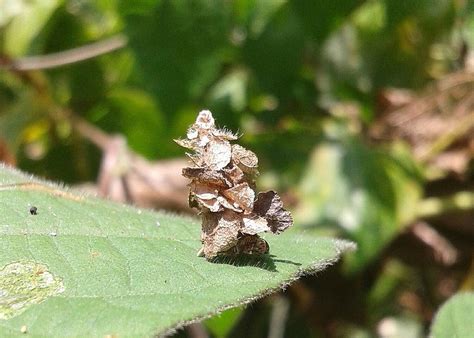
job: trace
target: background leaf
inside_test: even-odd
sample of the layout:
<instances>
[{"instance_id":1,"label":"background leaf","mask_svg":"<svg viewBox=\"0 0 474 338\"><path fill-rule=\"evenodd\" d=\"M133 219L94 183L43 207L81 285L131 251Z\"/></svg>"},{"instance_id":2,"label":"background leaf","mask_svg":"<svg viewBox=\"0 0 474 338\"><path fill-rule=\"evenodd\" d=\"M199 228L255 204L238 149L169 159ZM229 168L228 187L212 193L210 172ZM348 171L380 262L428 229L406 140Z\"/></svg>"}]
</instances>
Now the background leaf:
<instances>
[{"instance_id":1,"label":"background leaf","mask_svg":"<svg viewBox=\"0 0 474 338\"><path fill-rule=\"evenodd\" d=\"M314 150L307 169L299 187L300 204L295 216L298 223L319 228L324 228L331 224L336 226L346 235L359 243L359 249L349 262L351 270L358 270L373 259L378 253L414 215L420 191L415 170L400 165L393 156L368 148L357 139L343 136L341 140L328 140L319 144Z\"/></svg>"},{"instance_id":2,"label":"background leaf","mask_svg":"<svg viewBox=\"0 0 474 338\"><path fill-rule=\"evenodd\" d=\"M205 324L209 331L216 337L228 337L230 332L232 328L242 315L243 311L242 307L238 307L227 310L223 312L217 316L212 317L205 321Z\"/></svg>"},{"instance_id":3,"label":"background leaf","mask_svg":"<svg viewBox=\"0 0 474 338\"><path fill-rule=\"evenodd\" d=\"M199 0L194 0L190 2L180 1L164 1L144 15L130 15L126 17L130 39L130 44L136 54L138 63L143 71L142 76L147 87L151 89L158 99L160 107L169 116L169 121L173 121L172 117L188 99L200 97L204 88L217 76L222 60L219 56L223 48L229 43L228 38L230 27L228 17L230 9L221 2L211 2Z\"/></svg>"},{"instance_id":4,"label":"background leaf","mask_svg":"<svg viewBox=\"0 0 474 338\"><path fill-rule=\"evenodd\" d=\"M40 0L26 1L22 0L16 1L7 1L0 2L0 29L3 23L8 23L4 35L4 52L14 56L22 55L26 53L32 41L40 32L56 8L63 2L59 0ZM8 15L10 12L11 16Z\"/></svg>"},{"instance_id":5,"label":"background leaf","mask_svg":"<svg viewBox=\"0 0 474 338\"><path fill-rule=\"evenodd\" d=\"M471 337L474 331L474 323L472 319L472 315L474 312L474 292L466 292L457 294L448 300L440 309L436 315L431 328L431 335L434 338L449 337Z\"/></svg>"}]
</instances>

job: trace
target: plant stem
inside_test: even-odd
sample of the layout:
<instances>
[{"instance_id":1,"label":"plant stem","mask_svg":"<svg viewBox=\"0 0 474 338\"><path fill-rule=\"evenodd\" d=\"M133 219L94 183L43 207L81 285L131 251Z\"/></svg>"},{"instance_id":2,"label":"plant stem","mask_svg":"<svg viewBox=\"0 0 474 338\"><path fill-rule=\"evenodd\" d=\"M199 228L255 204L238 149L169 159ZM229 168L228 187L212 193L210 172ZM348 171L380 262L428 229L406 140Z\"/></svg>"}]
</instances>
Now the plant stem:
<instances>
[{"instance_id":1,"label":"plant stem","mask_svg":"<svg viewBox=\"0 0 474 338\"><path fill-rule=\"evenodd\" d=\"M0 62L0 68L12 69L18 71L26 71L33 70L48 69L79 62L99 56L122 48L127 45L127 38L123 35L119 34L107 39L102 40L83 46L60 52L46 55L21 57L22 58Z\"/></svg>"}]
</instances>

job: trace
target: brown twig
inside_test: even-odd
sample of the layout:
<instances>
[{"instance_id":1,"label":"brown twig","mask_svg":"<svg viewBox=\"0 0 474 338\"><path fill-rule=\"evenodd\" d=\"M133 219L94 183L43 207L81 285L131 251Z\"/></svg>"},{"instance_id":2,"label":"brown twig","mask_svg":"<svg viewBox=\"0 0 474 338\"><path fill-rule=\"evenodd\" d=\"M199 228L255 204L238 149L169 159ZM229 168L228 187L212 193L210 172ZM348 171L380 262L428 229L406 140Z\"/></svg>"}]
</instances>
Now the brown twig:
<instances>
[{"instance_id":1,"label":"brown twig","mask_svg":"<svg viewBox=\"0 0 474 338\"><path fill-rule=\"evenodd\" d=\"M109 135L97 127L85 120L75 115L70 112L67 113L71 122L73 129L77 131L81 136L85 138L91 142L103 151L104 151L108 148L112 141L113 137Z\"/></svg>"},{"instance_id":2,"label":"brown twig","mask_svg":"<svg viewBox=\"0 0 474 338\"><path fill-rule=\"evenodd\" d=\"M422 242L433 250L435 258L442 262L445 265L452 265L457 261L458 257L458 252L456 248L444 237L427 223L422 221L421 221L414 224L411 228L412 233Z\"/></svg>"},{"instance_id":3,"label":"brown twig","mask_svg":"<svg viewBox=\"0 0 474 338\"><path fill-rule=\"evenodd\" d=\"M29 56L16 59L9 59L3 56L0 62L0 68L25 72L23 71L38 70L56 68L62 66L87 60L122 48L127 45L127 39L124 35L120 34L110 38L102 40L83 46L60 52L38 56Z\"/></svg>"}]
</instances>

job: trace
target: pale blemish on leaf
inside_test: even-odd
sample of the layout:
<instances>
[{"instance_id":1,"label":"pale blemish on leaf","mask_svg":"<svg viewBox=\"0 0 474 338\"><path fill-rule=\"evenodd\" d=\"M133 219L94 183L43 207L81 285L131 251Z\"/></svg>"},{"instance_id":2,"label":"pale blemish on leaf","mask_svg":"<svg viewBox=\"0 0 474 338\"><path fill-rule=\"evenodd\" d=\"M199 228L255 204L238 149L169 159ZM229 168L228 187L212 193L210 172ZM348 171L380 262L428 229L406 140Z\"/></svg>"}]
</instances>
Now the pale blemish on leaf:
<instances>
[{"instance_id":1,"label":"pale blemish on leaf","mask_svg":"<svg viewBox=\"0 0 474 338\"><path fill-rule=\"evenodd\" d=\"M9 319L21 313L34 304L39 304L49 297L64 292L64 286L61 278L54 276L45 265L34 262L14 262L3 267L0 271L0 319Z\"/></svg>"}]
</instances>

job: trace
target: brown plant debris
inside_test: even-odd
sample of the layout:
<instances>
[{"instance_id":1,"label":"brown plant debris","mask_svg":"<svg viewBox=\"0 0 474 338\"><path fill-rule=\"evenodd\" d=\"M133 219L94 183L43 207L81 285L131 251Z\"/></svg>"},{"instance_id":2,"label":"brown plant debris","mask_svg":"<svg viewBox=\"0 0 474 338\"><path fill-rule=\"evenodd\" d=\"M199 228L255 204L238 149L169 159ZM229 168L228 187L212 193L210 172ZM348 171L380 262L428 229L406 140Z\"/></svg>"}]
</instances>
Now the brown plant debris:
<instances>
[{"instance_id":1,"label":"brown plant debris","mask_svg":"<svg viewBox=\"0 0 474 338\"><path fill-rule=\"evenodd\" d=\"M83 185L77 188L81 191L99 195L115 201L131 203L137 206L149 208L164 209L182 212L190 212L185 200L188 192L186 179L179 175L179 170L186 164L186 160L181 158L155 161L150 161L129 149L126 140L120 135L109 135L88 122L74 115L70 115L72 125L76 132L102 150L102 159L98 179L97 186Z\"/></svg>"},{"instance_id":2,"label":"brown plant debris","mask_svg":"<svg viewBox=\"0 0 474 338\"><path fill-rule=\"evenodd\" d=\"M290 212L285 210L278 194L273 191L255 193L255 179L258 174L258 157L252 152L239 145L229 143L239 137L226 129L217 129L211 111L205 110L200 112L194 124L189 128L185 139L174 140L180 145L194 152L188 154L194 166L183 169L182 174L190 180L189 205L198 209L202 217L202 228L201 239L203 246L198 254L210 259L219 255L258 254L265 254L269 252L269 245L265 240L259 237L260 233L265 232L280 233L292 225L293 221Z\"/></svg>"},{"instance_id":3,"label":"brown plant debris","mask_svg":"<svg viewBox=\"0 0 474 338\"><path fill-rule=\"evenodd\" d=\"M444 172L464 176L468 175L469 166L474 157L474 71L466 69L446 75L429 86L418 95L413 92L402 89L388 88L381 92L378 99L381 116L371 127L369 131L370 136L377 142L384 141L402 140L409 144L416 159Z\"/></svg>"}]
</instances>

